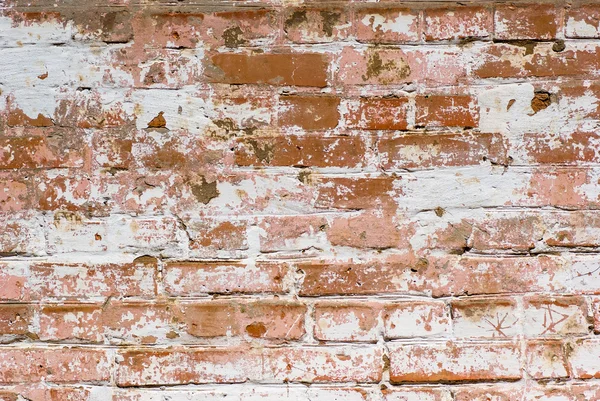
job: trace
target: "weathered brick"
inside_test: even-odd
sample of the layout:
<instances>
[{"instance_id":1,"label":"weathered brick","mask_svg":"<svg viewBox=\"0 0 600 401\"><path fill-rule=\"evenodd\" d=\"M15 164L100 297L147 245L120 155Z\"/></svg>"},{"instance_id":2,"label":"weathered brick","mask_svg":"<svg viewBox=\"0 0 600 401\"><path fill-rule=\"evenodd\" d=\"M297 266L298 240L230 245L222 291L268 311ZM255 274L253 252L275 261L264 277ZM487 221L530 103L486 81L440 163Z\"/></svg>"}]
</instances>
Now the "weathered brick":
<instances>
[{"instance_id":1,"label":"weathered brick","mask_svg":"<svg viewBox=\"0 0 600 401\"><path fill-rule=\"evenodd\" d=\"M156 261L148 263L144 262L124 264L48 263L35 263L30 266L30 278L27 290L29 295L32 299L49 298L75 298L121 296L153 297L156 293Z\"/></svg>"},{"instance_id":2,"label":"weathered brick","mask_svg":"<svg viewBox=\"0 0 600 401\"><path fill-rule=\"evenodd\" d=\"M386 170L395 169L410 169L449 166L455 166L476 165L491 161L502 163L507 160L507 151L505 142L501 135L495 134L428 134L408 134L397 137L386 136L381 138L377 144L383 166Z\"/></svg>"},{"instance_id":3,"label":"weathered brick","mask_svg":"<svg viewBox=\"0 0 600 401\"><path fill-rule=\"evenodd\" d=\"M264 262L252 266L239 262L171 262L166 264L163 274L165 289L170 295L189 296L211 293L250 293L273 292L277 293L283 291L283 279L287 271L285 264Z\"/></svg>"},{"instance_id":4,"label":"weathered brick","mask_svg":"<svg viewBox=\"0 0 600 401\"><path fill-rule=\"evenodd\" d=\"M517 302L513 299L507 298L471 298L470 297L451 301L453 321L453 329L455 336L463 338L475 337L492 338L501 338L514 337L519 335L521 322L519 310L517 306Z\"/></svg>"},{"instance_id":5,"label":"weathered brick","mask_svg":"<svg viewBox=\"0 0 600 401\"><path fill-rule=\"evenodd\" d=\"M361 98L348 104L348 112L346 116L346 125L351 128L365 129L370 130L406 130L408 127L407 117L408 109L408 98L402 98L392 97L390 98Z\"/></svg>"},{"instance_id":6,"label":"weathered brick","mask_svg":"<svg viewBox=\"0 0 600 401\"><path fill-rule=\"evenodd\" d=\"M64 133L58 132L54 132L45 137L43 136L35 136L8 138L0 138L0 147L2 151L0 158L0 169L27 169L50 168L82 167L84 162L85 150L83 144L77 136L77 133L69 132ZM66 135L69 139L65 140Z\"/></svg>"},{"instance_id":7,"label":"weathered brick","mask_svg":"<svg viewBox=\"0 0 600 401\"><path fill-rule=\"evenodd\" d=\"M101 320L102 310L102 306L95 304L64 304L62 305L45 305L40 308L39 316L40 322L40 331L39 336L41 340L60 341L68 340L97 342L101 342L103 329Z\"/></svg>"},{"instance_id":8,"label":"weathered brick","mask_svg":"<svg viewBox=\"0 0 600 401\"><path fill-rule=\"evenodd\" d=\"M558 29L561 28L561 12L559 8L551 4L546 5L542 4L537 5L536 4L519 6L509 5L496 7L494 18L495 38L505 40L527 39L546 40L553 39L556 37Z\"/></svg>"},{"instance_id":9,"label":"weathered brick","mask_svg":"<svg viewBox=\"0 0 600 401\"><path fill-rule=\"evenodd\" d=\"M484 7L468 6L459 8L429 8L424 11L424 33L427 41L451 40L474 38L489 38L493 32L493 20L491 10Z\"/></svg>"},{"instance_id":10,"label":"weathered brick","mask_svg":"<svg viewBox=\"0 0 600 401\"><path fill-rule=\"evenodd\" d=\"M33 308L26 304L0 304L0 335L23 335L29 333L29 325L33 323Z\"/></svg>"},{"instance_id":11,"label":"weathered brick","mask_svg":"<svg viewBox=\"0 0 600 401\"><path fill-rule=\"evenodd\" d=\"M448 334L450 330L450 317L449 312L444 302L434 301L406 301L385 305L383 317L384 321L384 331L385 337L389 339L419 337L439 336Z\"/></svg>"},{"instance_id":12,"label":"weathered brick","mask_svg":"<svg viewBox=\"0 0 600 401\"><path fill-rule=\"evenodd\" d=\"M591 2L588 4L578 5L567 9L565 17L565 36L569 38L596 38L600 37L600 6Z\"/></svg>"},{"instance_id":13,"label":"weathered brick","mask_svg":"<svg viewBox=\"0 0 600 401\"><path fill-rule=\"evenodd\" d=\"M569 376L569 368L567 364L565 346L561 340L529 340L526 345L527 373L535 379L555 379L564 378Z\"/></svg>"},{"instance_id":14,"label":"weathered brick","mask_svg":"<svg viewBox=\"0 0 600 401\"><path fill-rule=\"evenodd\" d=\"M314 334L316 339L323 341L353 341L376 342L378 337L378 332L377 328L381 305L373 303L351 303L329 302L319 302L315 307L315 330Z\"/></svg>"},{"instance_id":15,"label":"weathered brick","mask_svg":"<svg viewBox=\"0 0 600 401\"><path fill-rule=\"evenodd\" d=\"M402 8L383 7L381 8L361 8L356 11L356 37L359 42L392 43L417 42L420 38L420 29L419 16L418 12Z\"/></svg>"},{"instance_id":16,"label":"weathered brick","mask_svg":"<svg viewBox=\"0 0 600 401\"><path fill-rule=\"evenodd\" d=\"M319 185L317 197L315 203L317 207L326 208L353 209L369 209L373 207L393 207L394 203L393 197L394 191L394 176L376 176L365 178L362 177L352 178L345 177L335 178L324 177L319 179Z\"/></svg>"},{"instance_id":17,"label":"weathered brick","mask_svg":"<svg viewBox=\"0 0 600 401\"><path fill-rule=\"evenodd\" d=\"M142 383L158 385L200 383L239 383L249 379L273 383L292 382L375 382L380 380L382 373L382 351L377 348L364 348L352 349L340 347L306 347L301 349L289 348L267 348L250 350L241 348L215 349L204 348L189 350L146 350L124 351L119 354L122 360L119 364L117 372L117 384L122 387L135 386ZM152 360L164 367L158 372L154 372L150 365Z\"/></svg>"},{"instance_id":18,"label":"weathered brick","mask_svg":"<svg viewBox=\"0 0 600 401\"><path fill-rule=\"evenodd\" d=\"M478 108L473 97L465 95L457 95L453 96L443 95L427 95L416 97L416 119L415 123L417 126L432 127L456 126L469 127L478 127Z\"/></svg>"},{"instance_id":19,"label":"weathered brick","mask_svg":"<svg viewBox=\"0 0 600 401\"><path fill-rule=\"evenodd\" d=\"M17 383L26 383L46 381L60 383L95 382L107 382L110 378L110 361L108 353L102 350L69 348L31 348L27 349L11 348L4 348L0 353L0 383L8 384Z\"/></svg>"},{"instance_id":20,"label":"weathered brick","mask_svg":"<svg viewBox=\"0 0 600 401\"><path fill-rule=\"evenodd\" d=\"M349 17L349 13L347 9L337 8L316 8L296 7L286 11L284 15L284 32L287 39L295 43L325 43L334 41L347 39L352 27L352 23Z\"/></svg>"},{"instance_id":21,"label":"weathered brick","mask_svg":"<svg viewBox=\"0 0 600 401\"><path fill-rule=\"evenodd\" d=\"M552 257L462 257L458 256L438 258L416 258L410 255L399 255L392 261L372 261L368 263L336 262L301 262L296 264L305 274L300 290L300 294L310 296L348 294L407 293L426 293L434 296L483 294L520 293L534 291L559 291L564 290L569 271L560 260Z\"/></svg>"},{"instance_id":22,"label":"weathered brick","mask_svg":"<svg viewBox=\"0 0 600 401\"><path fill-rule=\"evenodd\" d=\"M589 339L583 339L570 342L565 345L569 363L571 377L576 378L585 379L596 378L600 377L600 368L596 362L600 356L600 342L594 338Z\"/></svg>"},{"instance_id":23,"label":"weathered brick","mask_svg":"<svg viewBox=\"0 0 600 401\"><path fill-rule=\"evenodd\" d=\"M589 333L590 319L588 313L587 303L583 297L539 297L529 297L525 299L524 310L524 330L526 335L535 336L562 336L585 335Z\"/></svg>"},{"instance_id":24,"label":"weathered brick","mask_svg":"<svg viewBox=\"0 0 600 401\"><path fill-rule=\"evenodd\" d=\"M458 342L443 343L395 345L390 350L390 380L395 383L426 382L471 381L499 380L516 380L521 378L522 374L520 367L520 351L517 345L513 343L500 342L480 344L474 344Z\"/></svg>"},{"instance_id":25,"label":"weathered brick","mask_svg":"<svg viewBox=\"0 0 600 401\"><path fill-rule=\"evenodd\" d=\"M363 214L346 217L335 218L327 230L327 237L332 245L339 246L346 246L360 248L372 248L376 249L397 248L403 248L409 246L407 239L411 230L410 227L403 226L402 221L386 214L363 213Z\"/></svg>"},{"instance_id":26,"label":"weathered brick","mask_svg":"<svg viewBox=\"0 0 600 401\"><path fill-rule=\"evenodd\" d=\"M240 166L278 166L301 167L350 167L361 166L365 164L364 154L367 148L362 138L355 136L336 136L310 135L298 136L286 135L286 136L240 139L236 148L235 159L236 164Z\"/></svg>"},{"instance_id":27,"label":"weathered brick","mask_svg":"<svg viewBox=\"0 0 600 401\"><path fill-rule=\"evenodd\" d=\"M207 302L186 302L179 305L180 320L185 324L186 330L190 335L200 337L237 336L245 335L253 338L280 339L290 340L299 339L304 333L304 315L306 311L306 307L300 304L292 303L267 301L261 302L243 302L217 301Z\"/></svg>"}]
</instances>

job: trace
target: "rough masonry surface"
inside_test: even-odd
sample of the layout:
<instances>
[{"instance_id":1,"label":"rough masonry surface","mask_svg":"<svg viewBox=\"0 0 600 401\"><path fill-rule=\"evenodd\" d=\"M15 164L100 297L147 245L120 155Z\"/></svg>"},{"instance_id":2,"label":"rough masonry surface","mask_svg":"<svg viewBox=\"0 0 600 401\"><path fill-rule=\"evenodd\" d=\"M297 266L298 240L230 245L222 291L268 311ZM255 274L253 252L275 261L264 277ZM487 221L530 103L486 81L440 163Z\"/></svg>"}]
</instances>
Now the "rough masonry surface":
<instances>
[{"instance_id":1,"label":"rough masonry surface","mask_svg":"<svg viewBox=\"0 0 600 401\"><path fill-rule=\"evenodd\" d=\"M0 9L0 401L260 401L595 401L600 395L600 1L485 1L137 0L3 0Z\"/></svg>"}]
</instances>

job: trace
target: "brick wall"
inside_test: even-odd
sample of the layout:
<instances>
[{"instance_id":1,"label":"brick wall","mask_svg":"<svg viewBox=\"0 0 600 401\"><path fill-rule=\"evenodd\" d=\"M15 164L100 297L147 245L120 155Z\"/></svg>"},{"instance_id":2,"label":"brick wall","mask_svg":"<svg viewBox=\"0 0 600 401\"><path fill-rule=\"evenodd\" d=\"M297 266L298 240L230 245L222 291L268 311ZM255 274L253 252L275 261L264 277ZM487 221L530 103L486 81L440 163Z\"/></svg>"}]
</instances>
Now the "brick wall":
<instances>
[{"instance_id":1,"label":"brick wall","mask_svg":"<svg viewBox=\"0 0 600 401\"><path fill-rule=\"evenodd\" d=\"M600 400L600 352L600 4L572 2L379 1L266 1L4 0L0 16L0 399L43 401L217 401L431 401Z\"/></svg>"}]
</instances>

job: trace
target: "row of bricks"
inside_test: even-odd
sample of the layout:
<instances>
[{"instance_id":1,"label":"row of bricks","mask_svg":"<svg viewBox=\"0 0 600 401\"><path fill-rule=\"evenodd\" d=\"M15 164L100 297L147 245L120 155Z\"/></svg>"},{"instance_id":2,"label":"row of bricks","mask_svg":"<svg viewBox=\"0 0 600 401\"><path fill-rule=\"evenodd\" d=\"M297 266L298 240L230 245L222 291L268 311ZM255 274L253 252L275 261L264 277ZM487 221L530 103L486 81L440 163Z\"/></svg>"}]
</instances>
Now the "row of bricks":
<instances>
[{"instance_id":1,"label":"row of bricks","mask_svg":"<svg viewBox=\"0 0 600 401\"><path fill-rule=\"evenodd\" d=\"M84 299L98 297L130 297L153 298L162 293L177 297L203 296L209 294L252 293L288 293L294 286L300 296L416 294L438 297L464 295L545 292L569 294L600 294L598 260L595 255L573 256L569 259L556 256L522 257L474 256L465 257L456 255L416 258L412 255L394 253L386 258L367 262L332 261L328 262L303 260L295 262L167 262L158 276L155 258L144 257L142 262L126 264L79 264L6 261L2 263L1 277L5 283L0 290L0 299L22 301L45 299Z\"/></svg>"},{"instance_id":2,"label":"row of bricks","mask_svg":"<svg viewBox=\"0 0 600 401\"><path fill-rule=\"evenodd\" d=\"M523 383L467 384L448 386L423 386L415 385L392 386L385 384L380 387L373 385L347 386L334 386L312 385L308 387L293 384L280 386L251 384L247 385L230 384L225 387L205 385L192 388L135 389L133 388L121 389L105 386L72 386L28 385L5 387L0 388L0 398L4 401L16 401L21 397L33 401L92 401L101 400L124 401L159 401L165 398L175 401L183 401L199 398L206 401L220 401L225 398L234 401L244 401L268 399L274 399L282 401L342 401L480 401L506 401L517 400L526 401L553 400L570 401L595 400L600 397L600 389L597 383L591 381L560 384L542 384L529 381Z\"/></svg>"},{"instance_id":3,"label":"row of bricks","mask_svg":"<svg viewBox=\"0 0 600 401\"><path fill-rule=\"evenodd\" d=\"M110 350L98 348L34 347L3 347L0 351L0 383L5 384L34 382L77 383L112 382L121 387L213 383L242 383L248 381L267 383L335 383L339 382L376 383L382 381L384 372L388 369L391 383L435 383L442 382L518 380L526 376L539 380L572 378L581 379L599 378L600 371L597 361L600 356L600 341L596 339L573 340L528 340L523 351L518 342L496 341L481 342L443 341L410 344L388 343L384 346L377 345L358 347L338 346L282 347L274 348L220 347L212 348L128 349Z\"/></svg>"},{"instance_id":4,"label":"row of bricks","mask_svg":"<svg viewBox=\"0 0 600 401\"><path fill-rule=\"evenodd\" d=\"M341 168L374 172L380 169L387 171L419 170L436 168L487 165L538 166L542 165L578 166L600 163L600 155L592 147L600 141L600 134L593 132L577 132L572 134L554 135L525 134L517 139L498 134L482 133L419 133L403 135L326 135L322 134L248 137L233 140L228 148L206 150L211 147L207 141L196 150L186 151L183 146L194 139L192 135L177 135L164 144L151 132L134 139L102 133L95 136L95 146L92 150L85 142L85 133L76 131L48 130L48 136L32 136L13 138L0 137L0 170L18 170L21 175L31 175L31 170L44 169L79 168L84 172L92 170L102 174L103 169L111 169L158 172L175 170L183 174L198 171L213 159L206 157L205 151L211 152L211 157L221 157L224 161L218 168L213 166L213 170L253 167L263 169L267 167L309 168L316 169ZM64 139L55 139L54 135L66 134ZM48 179L42 174L42 181Z\"/></svg>"},{"instance_id":5,"label":"row of bricks","mask_svg":"<svg viewBox=\"0 0 600 401\"><path fill-rule=\"evenodd\" d=\"M337 210L353 210L378 208L413 213L419 211L436 209L513 207L517 208L554 207L571 210L600 208L596 186L600 172L597 166L560 168L554 167L509 167L509 163L489 161L487 165L470 166L459 168L383 174L354 174L347 176L336 174L319 174L306 169L284 173L257 170L213 172L207 164L206 176L195 170L185 172L183 165L177 174L173 170L155 171L108 171L96 175L78 171L43 172L8 174L2 179L2 209L9 213L21 210L63 210L56 216L59 221L62 213L81 221L82 216L105 217L111 213L170 214L184 216L209 215L291 214L309 214ZM90 241L96 248L103 243ZM80 230L80 224L74 224L75 231ZM63 234L69 236L70 230Z\"/></svg>"},{"instance_id":6,"label":"row of bricks","mask_svg":"<svg viewBox=\"0 0 600 401\"><path fill-rule=\"evenodd\" d=\"M281 10L258 9L254 10L201 13L188 10L182 13L135 13L125 10L104 12L94 21L84 20L84 12L74 15L66 11L7 13L13 20L26 26L55 21L65 23L72 19L71 36L76 40L96 39L110 43L121 43L133 40L142 40L148 46L195 47L201 45L208 47L224 46L230 48L279 43L325 43L342 40L352 40L369 43L417 43L474 38L504 40L550 40L564 36L568 38L600 38L600 6L592 4L564 8L551 4L497 5L458 7L437 7L433 5L424 5L423 11L392 3L386 7L363 4L350 7L298 7ZM63 40L71 40L66 31Z\"/></svg>"},{"instance_id":7,"label":"row of bricks","mask_svg":"<svg viewBox=\"0 0 600 401\"><path fill-rule=\"evenodd\" d=\"M93 303L29 304L0 304L0 335L13 342L17 339L27 340L120 344L196 343L201 339L225 337L249 337L270 340L336 341L347 342L376 342L382 338L387 340L421 337L488 338L508 338L523 334L527 337L588 336L593 328L600 333L600 298L594 298L589 301L594 317L588 313L588 302L585 297L545 296L536 295L523 298L509 297L455 299L448 301L364 301L348 300L308 302L268 300L218 299L209 301L133 302L115 301L104 304ZM312 325L312 336L307 334ZM305 324L308 316L311 323Z\"/></svg>"},{"instance_id":8,"label":"row of bricks","mask_svg":"<svg viewBox=\"0 0 600 401\"><path fill-rule=\"evenodd\" d=\"M251 98L239 98L221 99L227 102L234 103L221 105L225 110L215 111L214 114L228 114L235 115L236 110L243 111L249 107L260 112L260 118L277 124L254 127L262 130L294 127L310 131L314 130L323 131L338 128L365 130L407 130L410 125L415 128L465 127L478 127L479 108L474 97L467 95L442 95L432 94L413 97L379 97L342 100L339 96L321 95L281 95L277 102L271 94L268 98L253 94ZM60 113L80 105L73 100L68 106L64 103L57 109L57 114L51 118L43 116L34 118L28 116L19 109L6 110L4 135L10 137L32 136L53 130L41 128L57 126L56 131L74 131L63 127L105 129L119 126L131 129L131 122L136 119L123 110L109 110L110 117L94 111L92 105L81 104L89 113L59 115ZM225 128L232 131L241 130L231 118L226 117L213 119L214 128ZM600 86L594 85L590 88L564 88L565 101L572 100L574 94L577 90L600 94ZM599 118L598 112L590 110L583 118ZM169 128L173 122L167 115L164 128ZM39 128L16 128L12 127L41 127Z\"/></svg>"},{"instance_id":9,"label":"row of bricks","mask_svg":"<svg viewBox=\"0 0 600 401\"><path fill-rule=\"evenodd\" d=\"M275 87L293 86L318 88L331 87L356 89L365 85L406 90L408 84L429 88L471 84L485 84L490 79L553 79L557 77L588 79L597 78L600 64L597 58L598 44L594 41L567 42L560 52L552 44L539 42L528 45L517 43L472 43L468 47L455 45L430 47L410 46L333 46L322 49L302 49L287 47L257 51L204 53L199 50L158 49L141 53L135 49L110 46L93 52L73 47L58 46L21 48L5 48L0 51L5 62L0 61L0 65L12 79L6 86L7 94L45 93L51 100L60 96L52 88L59 86L85 91L90 88L116 88L120 87L178 89L189 87L192 94L195 89L209 89L220 84L237 85L269 85ZM9 61L21 58L31 59L34 67L21 70ZM163 97L180 95L165 93Z\"/></svg>"},{"instance_id":10,"label":"row of bricks","mask_svg":"<svg viewBox=\"0 0 600 401\"><path fill-rule=\"evenodd\" d=\"M104 251L136 254L153 248L162 250L163 255L208 259L213 258L230 259L245 258L262 253L262 257L270 259L300 257L302 252L312 248L313 257L344 247L371 250L402 249L422 255L440 251L451 254L476 253L536 254L553 252L592 251L600 247L600 214L595 211L522 211L500 210L492 211L476 210L466 211L438 208L411 216L398 213L377 213L369 210L349 213L325 213L310 215L247 217L181 217L180 222L174 217L86 219L74 213L58 212L53 216L19 215L1 215L0 253L7 255L32 255L41 256L73 252ZM585 231L577 227L585 223ZM250 243L256 244L255 248L250 249ZM185 236L187 241L179 242Z\"/></svg>"}]
</instances>

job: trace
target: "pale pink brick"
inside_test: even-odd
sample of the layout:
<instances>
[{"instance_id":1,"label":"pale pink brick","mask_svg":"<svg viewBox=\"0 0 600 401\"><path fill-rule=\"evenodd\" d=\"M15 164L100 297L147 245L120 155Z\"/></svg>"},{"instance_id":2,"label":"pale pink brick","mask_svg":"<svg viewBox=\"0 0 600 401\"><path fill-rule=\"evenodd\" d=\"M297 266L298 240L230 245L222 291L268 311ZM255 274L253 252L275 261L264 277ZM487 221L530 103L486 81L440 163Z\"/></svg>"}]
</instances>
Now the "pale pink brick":
<instances>
[{"instance_id":1,"label":"pale pink brick","mask_svg":"<svg viewBox=\"0 0 600 401\"><path fill-rule=\"evenodd\" d=\"M383 316L385 337L389 339L419 337L442 336L449 334L450 330L450 318L449 311L445 303L440 301L434 301L430 302L422 301L407 301L386 305Z\"/></svg>"}]
</instances>

